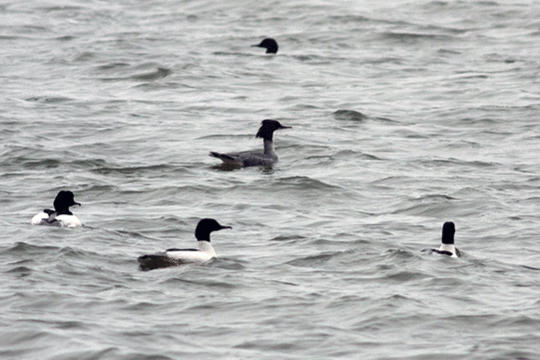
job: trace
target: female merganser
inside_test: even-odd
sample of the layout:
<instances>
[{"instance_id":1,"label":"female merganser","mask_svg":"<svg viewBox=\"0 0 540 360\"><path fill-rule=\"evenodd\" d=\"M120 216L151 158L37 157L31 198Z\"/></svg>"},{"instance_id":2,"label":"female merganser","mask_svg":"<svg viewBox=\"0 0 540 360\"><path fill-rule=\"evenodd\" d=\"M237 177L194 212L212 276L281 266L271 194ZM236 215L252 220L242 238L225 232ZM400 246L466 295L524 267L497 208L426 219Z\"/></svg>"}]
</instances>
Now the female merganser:
<instances>
[{"instance_id":1,"label":"female merganser","mask_svg":"<svg viewBox=\"0 0 540 360\"><path fill-rule=\"evenodd\" d=\"M260 43L256 45L252 45L252 47L259 47L266 48L266 54L276 54L278 50L278 46L277 41L271 38L265 38Z\"/></svg>"},{"instance_id":2,"label":"female merganser","mask_svg":"<svg viewBox=\"0 0 540 360\"><path fill-rule=\"evenodd\" d=\"M62 190L57 195L53 203L55 210L46 209L34 216L31 221L31 225L45 225L61 227L79 227L83 225L78 218L69 211L69 207L76 205L81 206L81 204L74 201L74 192Z\"/></svg>"},{"instance_id":3,"label":"female merganser","mask_svg":"<svg viewBox=\"0 0 540 360\"><path fill-rule=\"evenodd\" d=\"M195 231L195 236L198 241L198 249L168 249L163 254L145 255L139 257L140 269L144 271L186 264L197 263L203 263L211 259L216 257L215 251L210 242L210 232L217 231L223 229L233 229L229 226L223 226L213 219L206 218L199 221Z\"/></svg>"},{"instance_id":4,"label":"female merganser","mask_svg":"<svg viewBox=\"0 0 540 360\"><path fill-rule=\"evenodd\" d=\"M432 249L432 251L441 254L447 255L453 257L459 257L461 252L455 247L454 242L455 226L453 222L444 222L442 230L442 242L441 246L437 249Z\"/></svg>"},{"instance_id":5,"label":"female merganser","mask_svg":"<svg viewBox=\"0 0 540 360\"><path fill-rule=\"evenodd\" d=\"M210 152L210 156L212 156L221 159L225 165L229 165L237 167L262 166L267 166L277 162L278 161L278 157L274 150L273 139L273 131L281 129L287 129L291 127L281 125L277 120L262 120L261 126L255 138L262 138L264 141L264 153L247 151L243 152L222 154L223 153Z\"/></svg>"}]
</instances>

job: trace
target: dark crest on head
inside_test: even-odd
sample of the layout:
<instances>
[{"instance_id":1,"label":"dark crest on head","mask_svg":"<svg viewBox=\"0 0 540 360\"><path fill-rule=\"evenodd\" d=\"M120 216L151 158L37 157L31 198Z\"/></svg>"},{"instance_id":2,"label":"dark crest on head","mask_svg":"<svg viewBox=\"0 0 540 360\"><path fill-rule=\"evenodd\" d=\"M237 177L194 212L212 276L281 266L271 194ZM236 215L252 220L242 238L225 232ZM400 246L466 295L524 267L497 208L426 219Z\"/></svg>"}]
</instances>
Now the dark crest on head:
<instances>
[{"instance_id":1,"label":"dark crest on head","mask_svg":"<svg viewBox=\"0 0 540 360\"><path fill-rule=\"evenodd\" d=\"M281 125L278 121L274 120L266 119L261 122L261 126L257 134L256 133L256 138L263 138L263 139L272 141L273 137L273 133L275 130L291 128L286 126Z\"/></svg>"}]
</instances>

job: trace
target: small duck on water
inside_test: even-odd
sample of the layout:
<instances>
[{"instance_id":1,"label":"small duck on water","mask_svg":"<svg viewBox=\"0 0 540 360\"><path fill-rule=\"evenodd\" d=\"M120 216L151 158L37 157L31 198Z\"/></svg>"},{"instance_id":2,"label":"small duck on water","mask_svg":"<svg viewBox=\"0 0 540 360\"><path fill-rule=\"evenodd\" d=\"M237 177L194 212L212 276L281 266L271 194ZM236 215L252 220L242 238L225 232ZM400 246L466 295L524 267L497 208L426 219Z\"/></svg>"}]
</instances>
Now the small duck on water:
<instances>
[{"instance_id":1,"label":"small duck on water","mask_svg":"<svg viewBox=\"0 0 540 360\"><path fill-rule=\"evenodd\" d=\"M266 38L261 41L261 43L254 45L251 46L253 47L257 47L266 48L266 54L276 54L278 50L278 45L276 41L272 38Z\"/></svg>"},{"instance_id":2,"label":"small duck on water","mask_svg":"<svg viewBox=\"0 0 540 360\"><path fill-rule=\"evenodd\" d=\"M195 236L198 242L198 249L181 249L173 248L167 250L163 253L151 255L143 255L138 258L141 270L146 271L155 269L188 264L201 264L210 260L216 257L216 253L210 242L210 232L226 229L232 229L232 227L220 225L215 219L206 218L199 221L195 231Z\"/></svg>"},{"instance_id":3,"label":"small duck on water","mask_svg":"<svg viewBox=\"0 0 540 360\"><path fill-rule=\"evenodd\" d=\"M77 205L81 207L81 204L74 201L74 195L72 191L61 190L57 195L54 201L54 210L49 209L45 209L41 212L35 215L31 220L31 225L43 225L61 227L79 227L83 225L78 218L69 210L69 207Z\"/></svg>"},{"instance_id":4,"label":"small duck on water","mask_svg":"<svg viewBox=\"0 0 540 360\"><path fill-rule=\"evenodd\" d=\"M453 222L444 222L442 230L442 242L441 246L437 249L430 249L436 253L446 255L453 257L460 257L460 251L455 247L454 242L455 226Z\"/></svg>"},{"instance_id":5,"label":"small duck on water","mask_svg":"<svg viewBox=\"0 0 540 360\"><path fill-rule=\"evenodd\" d=\"M292 127L281 125L278 121L266 119L262 121L261 126L255 138L262 138L264 141L264 153L248 151L232 153L224 153L210 152L210 156L211 156L221 159L225 165L229 165L235 167L264 166L272 165L278 161L278 157L274 150L273 137L274 131L282 129L288 129Z\"/></svg>"}]
</instances>

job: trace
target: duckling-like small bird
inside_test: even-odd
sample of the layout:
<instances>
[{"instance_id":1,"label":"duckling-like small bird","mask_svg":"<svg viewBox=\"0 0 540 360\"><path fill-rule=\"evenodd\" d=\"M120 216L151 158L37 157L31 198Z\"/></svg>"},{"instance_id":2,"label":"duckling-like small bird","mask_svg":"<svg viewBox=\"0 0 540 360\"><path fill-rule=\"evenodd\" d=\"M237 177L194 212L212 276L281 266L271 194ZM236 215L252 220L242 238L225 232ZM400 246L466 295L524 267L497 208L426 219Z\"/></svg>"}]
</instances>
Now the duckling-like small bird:
<instances>
[{"instance_id":1,"label":"duckling-like small bird","mask_svg":"<svg viewBox=\"0 0 540 360\"><path fill-rule=\"evenodd\" d=\"M69 211L69 207L76 205L81 206L81 204L74 201L74 192L62 190L57 195L53 203L55 210L45 209L41 212L35 215L31 220L31 225L45 225L61 227L79 227L83 225L78 218Z\"/></svg>"},{"instance_id":2,"label":"duckling-like small bird","mask_svg":"<svg viewBox=\"0 0 540 360\"><path fill-rule=\"evenodd\" d=\"M442 230L442 242L441 246L437 249L432 249L432 251L440 254L447 255L453 257L459 257L461 252L455 247L454 242L455 226L453 222L444 222Z\"/></svg>"},{"instance_id":3,"label":"duckling-like small bird","mask_svg":"<svg viewBox=\"0 0 540 360\"><path fill-rule=\"evenodd\" d=\"M140 265L140 269L144 271L187 264L201 264L211 259L216 257L216 253L210 242L210 232L217 231L223 229L233 229L229 226L223 226L213 219L206 218L199 221L195 231L195 236L198 242L198 249L167 249L164 253L152 255L144 255L139 257L138 261Z\"/></svg>"},{"instance_id":4,"label":"duckling-like small bird","mask_svg":"<svg viewBox=\"0 0 540 360\"><path fill-rule=\"evenodd\" d=\"M261 41L261 43L254 45L251 46L254 47L259 47L266 48L266 54L276 54L278 50L278 45L276 41L272 38L266 38Z\"/></svg>"},{"instance_id":5,"label":"duckling-like small bird","mask_svg":"<svg viewBox=\"0 0 540 360\"><path fill-rule=\"evenodd\" d=\"M214 152L210 152L210 156L218 158L222 160L224 164L236 167L263 166L267 166L277 162L278 161L278 157L274 150L273 139L273 134L275 130L292 128L290 127L281 125L277 120L262 120L261 126L255 138L262 138L264 141L264 153L249 151L225 154Z\"/></svg>"}]
</instances>

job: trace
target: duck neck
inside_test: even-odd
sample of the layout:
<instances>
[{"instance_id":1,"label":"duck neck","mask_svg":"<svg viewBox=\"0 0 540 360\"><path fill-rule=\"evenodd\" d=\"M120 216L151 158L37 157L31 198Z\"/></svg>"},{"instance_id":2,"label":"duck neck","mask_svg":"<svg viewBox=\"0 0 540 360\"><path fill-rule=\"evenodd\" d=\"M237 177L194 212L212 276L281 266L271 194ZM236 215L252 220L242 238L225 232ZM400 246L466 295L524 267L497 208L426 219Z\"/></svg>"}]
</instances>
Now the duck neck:
<instances>
[{"instance_id":1,"label":"duck neck","mask_svg":"<svg viewBox=\"0 0 540 360\"><path fill-rule=\"evenodd\" d=\"M442 243L439 249L441 251L448 251L454 253L455 253L455 245L453 244L448 244Z\"/></svg>"},{"instance_id":2,"label":"duck neck","mask_svg":"<svg viewBox=\"0 0 540 360\"><path fill-rule=\"evenodd\" d=\"M274 147L273 141L270 139L264 139L264 154L270 156L276 156L275 152Z\"/></svg>"},{"instance_id":3,"label":"duck neck","mask_svg":"<svg viewBox=\"0 0 540 360\"><path fill-rule=\"evenodd\" d=\"M443 233L442 238L442 243L445 244L454 244L454 234L450 233Z\"/></svg>"},{"instance_id":4,"label":"duck neck","mask_svg":"<svg viewBox=\"0 0 540 360\"><path fill-rule=\"evenodd\" d=\"M210 241L209 241L202 240L198 241L198 249L203 252L211 256L216 256L215 250L214 249L210 242Z\"/></svg>"}]
</instances>

